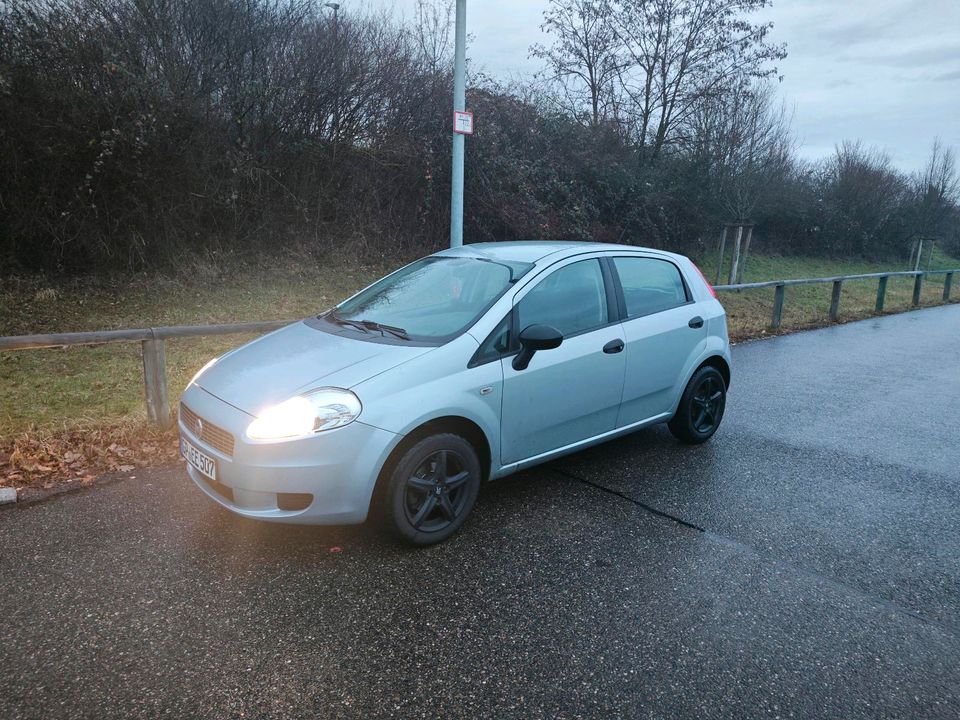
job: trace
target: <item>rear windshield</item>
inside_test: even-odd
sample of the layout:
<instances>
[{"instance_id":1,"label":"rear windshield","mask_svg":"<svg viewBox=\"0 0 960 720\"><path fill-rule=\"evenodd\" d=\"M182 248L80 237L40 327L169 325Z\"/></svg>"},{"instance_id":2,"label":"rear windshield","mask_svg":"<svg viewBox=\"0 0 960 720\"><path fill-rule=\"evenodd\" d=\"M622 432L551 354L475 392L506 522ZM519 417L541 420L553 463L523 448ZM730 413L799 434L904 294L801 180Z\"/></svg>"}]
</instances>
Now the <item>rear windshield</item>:
<instances>
[{"instance_id":1,"label":"rear windshield","mask_svg":"<svg viewBox=\"0 0 960 720\"><path fill-rule=\"evenodd\" d=\"M354 297L336 307L337 318L356 321L369 321L402 329L412 337L426 339L450 338L466 329L519 278L531 268L531 264L511 263L468 257L430 257L416 262L384 278Z\"/></svg>"}]
</instances>

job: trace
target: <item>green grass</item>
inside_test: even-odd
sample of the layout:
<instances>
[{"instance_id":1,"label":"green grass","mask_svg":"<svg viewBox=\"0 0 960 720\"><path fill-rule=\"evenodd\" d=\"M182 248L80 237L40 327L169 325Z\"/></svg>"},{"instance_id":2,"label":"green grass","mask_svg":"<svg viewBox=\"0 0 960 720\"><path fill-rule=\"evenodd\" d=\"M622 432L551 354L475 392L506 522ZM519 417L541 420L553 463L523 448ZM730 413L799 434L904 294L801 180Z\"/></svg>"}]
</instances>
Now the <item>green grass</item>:
<instances>
[{"instance_id":1,"label":"green grass","mask_svg":"<svg viewBox=\"0 0 960 720\"><path fill-rule=\"evenodd\" d=\"M381 275L387 268L341 268L310 265L277 268L251 268L223 276L201 266L196 279L135 278L113 283L78 281L62 284L33 278L0 281L0 335L6 335L305 317L324 309ZM61 349L0 352L0 448L11 437L31 427L54 430L86 424L103 425L141 423L145 418L140 350L138 342L90 347L77 346ZM750 258L743 280L752 281L900 270L895 264L756 256ZM167 360L171 403L175 406L179 392L205 361L246 340L242 335L167 341ZM764 334L770 319L773 289L721 293L733 336L740 338ZM831 285L787 287L783 329L811 327L828 322ZM845 283L841 301L841 321L866 316L874 310L876 280ZM886 308L889 312L911 308L913 280L889 280ZM940 303L943 282L939 277L924 285L923 304ZM960 267L958 260L940 255L934 258L933 268ZM714 279L717 258L701 258L700 266ZM954 295L960 297L959 277Z\"/></svg>"}]
</instances>

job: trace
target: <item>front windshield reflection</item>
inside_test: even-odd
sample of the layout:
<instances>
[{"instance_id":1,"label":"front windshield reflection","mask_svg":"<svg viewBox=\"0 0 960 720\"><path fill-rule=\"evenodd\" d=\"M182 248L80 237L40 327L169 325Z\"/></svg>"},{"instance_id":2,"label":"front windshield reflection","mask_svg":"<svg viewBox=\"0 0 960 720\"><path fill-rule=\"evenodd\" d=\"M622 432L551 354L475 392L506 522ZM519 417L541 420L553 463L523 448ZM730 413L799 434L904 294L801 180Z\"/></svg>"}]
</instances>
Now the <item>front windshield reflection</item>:
<instances>
[{"instance_id":1,"label":"front windshield reflection","mask_svg":"<svg viewBox=\"0 0 960 720\"><path fill-rule=\"evenodd\" d=\"M412 337L437 338L452 336L465 329L521 275L531 266L524 264L508 264L473 258L449 257L433 257L418 261L385 278L336 308L336 318L354 321L369 321L402 329Z\"/></svg>"}]
</instances>

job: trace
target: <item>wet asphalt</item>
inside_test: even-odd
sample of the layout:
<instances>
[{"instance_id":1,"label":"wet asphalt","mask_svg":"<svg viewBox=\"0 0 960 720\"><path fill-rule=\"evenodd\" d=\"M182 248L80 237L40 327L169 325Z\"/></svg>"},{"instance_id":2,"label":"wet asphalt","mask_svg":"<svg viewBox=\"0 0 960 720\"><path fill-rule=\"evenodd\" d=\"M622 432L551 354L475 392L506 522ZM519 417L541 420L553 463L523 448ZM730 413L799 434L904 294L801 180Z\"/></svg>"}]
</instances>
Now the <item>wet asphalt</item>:
<instances>
[{"instance_id":1,"label":"wet asphalt","mask_svg":"<svg viewBox=\"0 0 960 720\"><path fill-rule=\"evenodd\" d=\"M461 534L442 546L418 552L395 546L367 528L301 528L259 524L234 517L205 500L179 468L158 469L99 488L0 513L0 718L119 718L134 717L671 718L956 718L960 713L960 304L738 345L725 423L710 444L683 448L662 428L649 429L490 485Z\"/></svg>"}]
</instances>

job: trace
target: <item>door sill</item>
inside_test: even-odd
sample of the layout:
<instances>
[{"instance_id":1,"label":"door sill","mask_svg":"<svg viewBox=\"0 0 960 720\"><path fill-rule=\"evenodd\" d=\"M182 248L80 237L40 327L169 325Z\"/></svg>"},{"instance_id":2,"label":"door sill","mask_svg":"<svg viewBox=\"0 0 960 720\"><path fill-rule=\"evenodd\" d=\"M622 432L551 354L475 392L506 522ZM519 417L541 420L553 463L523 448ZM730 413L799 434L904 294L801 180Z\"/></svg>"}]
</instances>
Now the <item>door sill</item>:
<instances>
[{"instance_id":1,"label":"door sill","mask_svg":"<svg viewBox=\"0 0 960 720\"><path fill-rule=\"evenodd\" d=\"M630 433L641 428L666 421L671 417L671 413L666 412L626 426L620 427L584 440L578 441L559 448L524 459L500 468L495 475L496 479L518 471L550 460Z\"/></svg>"}]
</instances>

